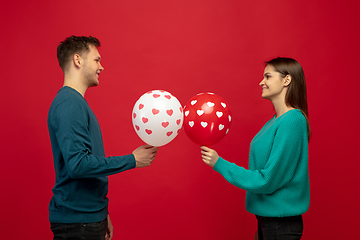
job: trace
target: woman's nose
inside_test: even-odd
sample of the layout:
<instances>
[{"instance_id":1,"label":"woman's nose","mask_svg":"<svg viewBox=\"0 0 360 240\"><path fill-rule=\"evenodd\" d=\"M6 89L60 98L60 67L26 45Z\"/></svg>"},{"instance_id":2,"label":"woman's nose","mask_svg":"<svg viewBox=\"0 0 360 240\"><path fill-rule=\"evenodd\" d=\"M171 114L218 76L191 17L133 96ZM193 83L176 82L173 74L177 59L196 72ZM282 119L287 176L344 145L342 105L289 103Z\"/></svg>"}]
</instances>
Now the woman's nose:
<instances>
[{"instance_id":1,"label":"woman's nose","mask_svg":"<svg viewBox=\"0 0 360 240\"><path fill-rule=\"evenodd\" d=\"M262 82L259 83L259 86L262 86L264 83L264 79L260 81Z\"/></svg>"}]
</instances>

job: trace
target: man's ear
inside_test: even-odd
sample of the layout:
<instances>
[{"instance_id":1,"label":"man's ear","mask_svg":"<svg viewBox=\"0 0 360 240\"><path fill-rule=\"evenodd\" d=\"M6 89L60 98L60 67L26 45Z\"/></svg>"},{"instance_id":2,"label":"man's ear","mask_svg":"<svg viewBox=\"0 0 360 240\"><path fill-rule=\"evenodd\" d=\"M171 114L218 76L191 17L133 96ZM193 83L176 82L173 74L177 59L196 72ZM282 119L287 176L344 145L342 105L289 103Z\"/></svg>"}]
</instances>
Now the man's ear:
<instances>
[{"instance_id":1,"label":"man's ear","mask_svg":"<svg viewBox=\"0 0 360 240\"><path fill-rule=\"evenodd\" d=\"M291 82L292 78L291 79L291 75L286 75L284 79L284 86L289 86Z\"/></svg>"},{"instance_id":2,"label":"man's ear","mask_svg":"<svg viewBox=\"0 0 360 240\"><path fill-rule=\"evenodd\" d=\"M82 65L82 61L83 61L80 55L78 54L74 54L73 58L73 62L76 67L80 68Z\"/></svg>"}]
</instances>

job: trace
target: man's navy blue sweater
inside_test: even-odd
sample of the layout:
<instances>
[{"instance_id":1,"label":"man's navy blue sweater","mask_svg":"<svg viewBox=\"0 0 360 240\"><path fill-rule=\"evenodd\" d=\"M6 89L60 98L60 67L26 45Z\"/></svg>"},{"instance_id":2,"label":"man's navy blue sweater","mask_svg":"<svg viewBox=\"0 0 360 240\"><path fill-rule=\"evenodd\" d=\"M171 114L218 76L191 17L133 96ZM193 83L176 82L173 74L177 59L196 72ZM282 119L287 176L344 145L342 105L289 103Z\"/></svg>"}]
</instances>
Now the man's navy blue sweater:
<instances>
[{"instance_id":1,"label":"man's navy blue sweater","mask_svg":"<svg viewBox=\"0 0 360 240\"><path fill-rule=\"evenodd\" d=\"M98 222L103 220L107 217L108 211L108 200L107 196L108 188L108 175L115 174L135 167L135 159L133 154L123 156L109 157L105 157L105 155L100 127L95 115L82 95L74 89L67 87L63 87L58 92L51 105L48 115L48 126L52 149L55 171L55 184L53 190L53 195L49 205L49 220L53 223L81 223Z\"/></svg>"}]
</instances>

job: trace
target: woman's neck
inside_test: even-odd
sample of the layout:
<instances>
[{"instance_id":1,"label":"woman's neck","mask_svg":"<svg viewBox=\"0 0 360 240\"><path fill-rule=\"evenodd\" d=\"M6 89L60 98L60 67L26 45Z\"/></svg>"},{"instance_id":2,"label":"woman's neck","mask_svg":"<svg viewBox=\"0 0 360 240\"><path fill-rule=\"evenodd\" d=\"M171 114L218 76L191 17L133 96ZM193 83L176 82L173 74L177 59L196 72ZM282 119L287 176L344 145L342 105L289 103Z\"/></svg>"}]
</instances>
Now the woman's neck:
<instances>
[{"instance_id":1,"label":"woman's neck","mask_svg":"<svg viewBox=\"0 0 360 240\"><path fill-rule=\"evenodd\" d=\"M295 109L296 108L294 108L290 106L285 105L287 104L282 104L284 105L276 106L274 105L275 110L276 114L276 118L280 117L282 115L288 111Z\"/></svg>"},{"instance_id":2,"label":"woman's neck","mask_svg":"<svg viewBox=\"0 0 360 240\"><path fill-rule=\"evenodd\" d=\"M282 115L288 111L294 109L294 107L290 106L285 103L285 98L278 98L277 100L273 99L272 102L273 105L276 113L276 118Z\"/></svg>"}]
</instances>

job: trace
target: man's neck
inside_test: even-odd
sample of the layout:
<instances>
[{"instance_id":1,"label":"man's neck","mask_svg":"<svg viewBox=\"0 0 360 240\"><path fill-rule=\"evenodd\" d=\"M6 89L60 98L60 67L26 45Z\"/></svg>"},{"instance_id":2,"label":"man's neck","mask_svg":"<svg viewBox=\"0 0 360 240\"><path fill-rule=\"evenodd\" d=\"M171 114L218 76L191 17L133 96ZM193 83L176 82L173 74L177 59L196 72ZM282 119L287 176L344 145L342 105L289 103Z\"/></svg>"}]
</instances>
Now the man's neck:
<instances>
[{"instance_id":1,"label":"man's neck","mask_svg":"<svg viewBox=\"0 0 360 240\"><path fill-rule=\"evenodd\" d=\"M84 97L87 89L87 87L82 84L81 85L81 81L76 81L73 79L66 76L65 75L64 82L63 86L66 86L72 88L77 91Z\"/></svg>"}]
</instances>

